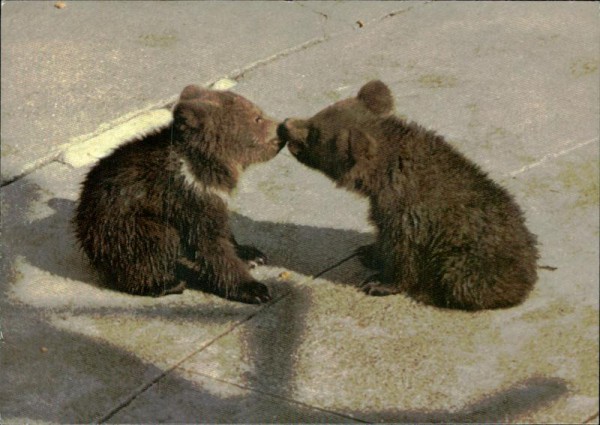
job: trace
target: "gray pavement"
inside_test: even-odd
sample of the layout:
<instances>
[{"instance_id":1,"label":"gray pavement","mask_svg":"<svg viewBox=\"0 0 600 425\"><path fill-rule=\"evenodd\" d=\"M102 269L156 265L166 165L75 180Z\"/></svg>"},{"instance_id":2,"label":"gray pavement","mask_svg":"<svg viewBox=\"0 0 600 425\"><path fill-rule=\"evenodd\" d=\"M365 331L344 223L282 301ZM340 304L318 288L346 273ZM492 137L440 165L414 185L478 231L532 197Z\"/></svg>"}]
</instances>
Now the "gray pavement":
<instances>
[{"instance_id":1,"label":"gray pavement","mask_svg":"<svg viewBox=\"0 0 600 425\"><path fill-rule=\"evenodd\" d=\"M598 290L600 80L599 75L600 29L597 3L259 2L67 2L64 9L53 8L54 2L5 2L2 7L2 139L0 335L0 423L145 422L455 422L598 423ZM324 177L294 161L287 151L246 172L231 203L232 219L238 240L255 244L269 255L271 263L252 272L271 287L275 300L264 306L242 305L196 291L158 299L129 296L104 289L76 247L69 223L82 179L97 158L135 133L169 119L168 105L186 84L228 84L278 118L310 115L334 101L355 94L362 84L377 77L391 86L399 114L436 130L514 193L541 245L539 281L526 303L507 310L472 313L422 306L403 296L367 297L354 287L370 273L350 257L355 248L374 239L365 200L338 189Z\"/></svg>"}]
</instances>

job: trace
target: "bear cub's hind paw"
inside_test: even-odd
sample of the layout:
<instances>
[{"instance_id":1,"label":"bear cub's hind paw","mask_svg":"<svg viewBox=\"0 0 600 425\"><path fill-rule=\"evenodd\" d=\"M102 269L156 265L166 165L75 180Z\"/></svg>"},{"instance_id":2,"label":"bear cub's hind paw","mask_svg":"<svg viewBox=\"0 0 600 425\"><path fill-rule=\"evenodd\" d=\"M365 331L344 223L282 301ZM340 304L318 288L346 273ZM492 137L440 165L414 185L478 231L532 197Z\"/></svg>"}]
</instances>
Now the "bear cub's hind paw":
<instances>
[{"instance_id":1,"label":"bear cub's hind paw","mask_svg":"<svg viewBox=\"0 0 600 425\"><path fill-rule=\"evenodd\" d=\"M367 279L361 286L362 291L371 296L384 296L396 294L400 292L400 289L395 285L387 283L383 283L379 280L381 275L377 274Z\"/></svg>"},{"instance_id":2,"label":"bear cub's hind paw","mask_svg":"<svg viewBox=\"0 0 600 425\"><path fill-rule=\"evenodd\" d=\"M267 263L267 256L262 252L253 246L249 245L237 245L236 250L238 257L248 264L251 269L256 267L259 265L263 265Z\"/></svg>"},{"instance_id":3,"label":"bear cub's hind paw","mask_svg":"<svg viewBox=\"0 0 600 425\"><path fill-rule=\"evenodd\" d=\"M253 304L258 304L267 302L272 299L267 286L257 281L249 281L251 282L244 283L240 285L238 293L236 295L228 297L229 299L246 303Z\"/></svg>"}]
</instances>

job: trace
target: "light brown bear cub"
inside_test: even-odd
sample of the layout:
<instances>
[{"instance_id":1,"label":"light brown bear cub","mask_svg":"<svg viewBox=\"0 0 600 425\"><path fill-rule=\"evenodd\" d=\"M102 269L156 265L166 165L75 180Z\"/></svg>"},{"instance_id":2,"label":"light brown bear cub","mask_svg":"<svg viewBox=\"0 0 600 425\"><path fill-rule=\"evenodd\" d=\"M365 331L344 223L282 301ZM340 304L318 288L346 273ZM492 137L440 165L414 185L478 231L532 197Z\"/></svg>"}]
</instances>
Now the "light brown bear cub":
<instances>
[{"instance_id":1,"label":"light brown bear cub","mask_svg":"<svg viewBox=\"0 0 600 425\"><path fill-rule=\"evenodd\" d=\"M404 292L422 302L442 307L472 310L509 307L523 302L537 280L536 263L538 256L535 236L526 228L522 212L509 193L489 178L474 164L448 144L441 136L393 115L393 97L387 86L378 80L363 85L356 98L344 99L328 107L309 119L287 119L279 128L279 135L293 155L302 163L323 172L340 186L367 196L370 201L370 218L378 232L375 244L359 248L358 252L363 264L380 271L362 287L369 295L386 295Z\"/></svg>"},{"instance_id":2,"label":"light brown bear cub","mask_svg":"<svg viewBox=\"0 0 600 425\"><path fill-rule=\"evenodd\" d=\"M254 247L238 245L229 226L226 196L236 185L241 171L251 164L272 159L283 146L276 134L277 123L263 114L258 107L243 97L230 92L212 91L192 85L184 89L174 110L172 124L140 139L128 142L97 163L85 177L74 221L78 240L93 266L100 272L107 286L133 294L156 296L182 292L185 287L193 287L234 300L249 303L261 303L271 299L268 288L250 275L247 265L265 262L265 256Z\"/></svg>"}]
</instances>

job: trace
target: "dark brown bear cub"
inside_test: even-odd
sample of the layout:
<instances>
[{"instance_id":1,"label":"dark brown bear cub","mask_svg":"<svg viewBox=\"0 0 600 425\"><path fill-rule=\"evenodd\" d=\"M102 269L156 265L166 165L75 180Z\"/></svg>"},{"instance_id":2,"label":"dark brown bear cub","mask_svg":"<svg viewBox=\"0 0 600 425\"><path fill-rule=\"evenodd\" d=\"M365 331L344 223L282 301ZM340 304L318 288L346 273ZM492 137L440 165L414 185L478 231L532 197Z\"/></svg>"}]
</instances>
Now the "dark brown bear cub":
<instances>
[{"instance_id":1,"label":"dark brown bear cub","mask_svg":"<svg viewBox=\"0 0 600 425\"><path fill-rule=\"evenodd\" d=\"M172 124L138 140L128 142L97 163L88 174L84 182L74 221L77 237L90 262L100 273L108 286L133 294L156 296L182 292L187 285L233 300L249 303L259 303L270 300L269 288L253 279L249 272L249 264L265 262L265 256L254 247L237 245L229 226L226 196L235 186L241 171L250 164L268 160L276 155L284 145L277 137L275 121L266 117L259 108L243 97L230 92L220 92L189 86L184 89L174 110Z\"/></svg>"},{"instance_id":2,"label":"dark brown bear cub","mask_svg":"<svg viewBox=\"0 0 600 425\"><path fill-rule=\"evenodd\" d=\"M366 293L372 295L385 295L403 292L422 302L442 307L473 310L514 306L524 300L536 282L537 238L526 229L522 212L509 194L438 135L414 123L409 123L393 115L393 98L387 86L379 81L372 81L361 88L357 97L339 101L307 120L287 119L278 129L280 137L299 161L323 172L339 185L368 197L371 205L370 217L378 232L375 244L357 250L363 263L380 271L363 286Z\"/></svg>"}]
</instances>

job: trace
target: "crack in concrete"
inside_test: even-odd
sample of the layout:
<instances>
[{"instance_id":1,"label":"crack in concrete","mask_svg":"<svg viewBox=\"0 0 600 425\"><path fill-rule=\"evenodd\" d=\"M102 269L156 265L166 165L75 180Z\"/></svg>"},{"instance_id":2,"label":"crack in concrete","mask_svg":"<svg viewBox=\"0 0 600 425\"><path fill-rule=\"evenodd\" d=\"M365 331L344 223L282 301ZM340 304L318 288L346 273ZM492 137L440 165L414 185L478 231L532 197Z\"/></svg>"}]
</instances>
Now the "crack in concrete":
<instances>
[{"instance_id":1,"label":"crack in concrete","mask_svg":"<svg viewBox=\"0 0 600 425\"><path fill-rule=\"evenodd\" d=\"M195 374L215 381L234 386L241 389L261 394L290 403L316 410L329 414L337 416L341 418L348 419L361 423L370 423L370 422L335 411L312 405L299 401L295 399L279 395L279 394L261 390L256 388L244 386L237 383L214 377L202 372L192 372Z\"/></svg>"},{"instance_id":2,"label":"crack in concrete","mask_svg":"<svg viewBox=\"0 0 600 425\"><path fill-rule=\"evenodd\" d=\"M379 20L383 20L401 15L408 12L412 10L416 7L422 7L427 5L434 2L432 1L434 0L428 0L416 5L412 5L404 9L401 9L391 12L388 13Z\"/></svg>"},{"instance_id":3,"label":"crack in concrete","mask_svg":"<svg viewBox=\"0 0 600 425\"><path fill-rule=\"evenodd\" d=\"M311 39L301 44L277 53L265 58L255 61L244 67L236 70L222 78L228 78L238 82L243 79L246 73L267 65L279 59L284 58L294 53L304 50L328 40L328 37L324 36Z\"/></svg>"},{"instance_id":4,"label":"crack in concrete","mask_svg":"<svg viewBox=\"0 0 600 425\"><path fill-rule=\"evenodd\" d=\"M7 186L36 171L48 165L57 160L61 153L62 152L58 151L52 153L46 157L38 159L32 163L26 165L21 173L6 179L2 179L0 184L0 188Z\"/></svg>"},{"instance_id":5,"label":"crack in concrete","mask_svg":"<svg viewBox=\"0 0 600 425\"><path fill-rule=\"evenodd\" d=\"M316 274L315 273L314 279L318 278L328 272L348 261L358 255L357 254L356 252L342 259L330 266L325 268L324 270Z\"/></svg>"},{"instance_id":6,"label":"crack in concrete","mask_svg":"<svg viewBox=\"0 0 600 425\"><path fill-rule=\"evenodd\" d=\"M552 152L545 155L540 159L532 163L526 165L515 171L508 173L508 176L514 177L527 171L531 169L539 166L545 163L550 160L557 158L582 147L594 142L598 142L599 138L593 138L575 144L557 152ZM564 146L567 143L563 143Z\"/></svg>"},{"instance_id":7,"label":"crack in concrete","mask_svg":"<svg viewBox=\"0 0 600 425\"><path fill-rule=\"evenodd\" d=\"M253 318L264 310L277 303L289 295L290 294L285 294L272 302L263 306L254 313L236 323L226 331L221 334L216 336L195 350L188 354L156 376L149 381L141 385L135 390L127 396L122 399L118 404L98 419L91 422L96 423L104 423L111 419L116 414L124 408L131 404L134 400L145 392L159 381L168 375L180 366L186 361L192 357L215 343L216 341L232 332L240 326Z\"/></svg>"},{"instance_id":8,"label":"crack in concrete","mask_svg":"<svg viewBox=\"0 0 600 425\"><path fill-rule=\"evenodd\" d=\"M130 405L133 401L192 357L204 350L222 338L233 332L237 328L291 295L290 291L259 309L254 313L236 323L226 331L210 340L199 348L186 355L181 359L147 382L141 385L126 397L113 408L98 419L93 421L95 423L105 423L120 411ZM287 398L280 395L267 392L254 388L245 387L235 383L213 377L200 372L193 372L195 373L217 381L232 385L250 391L255 392L296 404L359 422L367 423L369 422L337 412L310 405L296 400ZM303 281L313 280L333 269L339 266L356 256L356 252L346 257L325 268L313 277L309 277Z\"/></svg>"},{"instance_id":9,"label":"crack in concrete","mask_svg":"<svg viewBox=\"0 0 600 425\"><path fill-rule=\"evenodd\" d=\"M83 144L88 141L127 123L142 115L155 110L164 109L169 109L177 102L178 95L175 95L161 101L153 103L152 105L124 115L108 123L100 124L96 131L84 135L73 137L70 141L59 146L45 158L41 158L34 162L21 173L2 181L0 187L3 187L15 182L28 175L54 162L65 163L59 159L69 149L76 145ZM301 44L256 61L244 67L237 69L225 76L222 76L206 83L205 86L209 87L222 78L229 78L237 82L243 78L246 73L253 70L269 64L277 60L288 56L291 54L304 50L328 40L328 37L317 37Z\"/></svg>"},{"instance_id":10,"label":"crack in concrete","mask_svg":"<svg viewBox=\"0 0 600 425\"><path fill-rule=\"evenodd\" d=\"M47 157L36 160L22 172L17 175L1 181L0 188L15 182L45 166L57 161L61 163L60 157L64 154L66 150L77 144L83 143L88 140L99 136L103 133L107 132L122 124L135 118L138 116L156 109L169 109L174 105L179 96L175 95L161 101L153 103L151 106L126 114L108 123L99 125L98 129L92 133L81 136L74 137L67 143L57 146L55 151L51 152ZM205 84L206 87L209 87L219 80L224 78L228 78L238 82L244 78L246 73L267 65L290 55L307 49L330 40L335 36L344 32L340 31L328 35L324 23L330 19L328 15L324 13L313 9L304 4L294 3L299 6L305 8L322 17L324 21L322 30L324 35L309 40L296 46L281 51L265 58L255 61L224 76L215 79ZM403 14L415 8L417 6L410 6L410 7L389 13L378 19L381 20ZM429 3L432 1L428 1L420 4L420 7ZM374 18L367 23L374 22L378 18Z\"/></svg>"}]
</instances>

